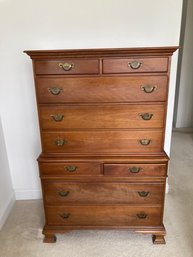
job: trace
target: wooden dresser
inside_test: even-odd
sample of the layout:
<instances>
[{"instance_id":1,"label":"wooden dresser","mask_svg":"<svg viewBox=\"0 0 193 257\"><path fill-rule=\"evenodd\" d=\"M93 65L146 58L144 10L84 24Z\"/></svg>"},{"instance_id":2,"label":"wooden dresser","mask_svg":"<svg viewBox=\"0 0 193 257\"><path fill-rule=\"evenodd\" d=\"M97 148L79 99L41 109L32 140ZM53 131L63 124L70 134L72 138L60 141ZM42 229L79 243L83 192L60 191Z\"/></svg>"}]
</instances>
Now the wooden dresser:
<instances>
[{"instance_id":1,"label":"wooden dresser","mask_svg":"<svg viewBox=\"0 0 193 257\"><path fill-rule=\"evenodd\" d=\"M163 223L163 217L165 186L167 174L168 157L164 151L164 139L170 64L171 56L177 47L162 47L160 48L101 49L75 50L25 51L33 61L33 66L41 135L42 152L38 160L41 180L45 213L44 242L56 242L56 233L63 233L70 230L89 229L126 229L142 233L152 234L154 243L164 243L165 229Z\"/></svg>"}]
</instances>

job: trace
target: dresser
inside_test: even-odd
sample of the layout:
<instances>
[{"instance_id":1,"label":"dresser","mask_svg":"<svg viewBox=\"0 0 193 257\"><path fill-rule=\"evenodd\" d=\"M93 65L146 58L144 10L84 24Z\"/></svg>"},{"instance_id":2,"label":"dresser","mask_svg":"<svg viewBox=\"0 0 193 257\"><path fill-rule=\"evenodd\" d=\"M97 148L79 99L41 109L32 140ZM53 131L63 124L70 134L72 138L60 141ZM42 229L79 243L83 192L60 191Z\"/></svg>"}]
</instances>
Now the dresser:
<instances>
[{"instance_id":1,"label":"dresser","mask_svg":"<svg viewBox=\"0 0 193 257\"><path fill-rule=\"evenodd\" d=\"M165 243L164 237L166 233L163 223L163 215L166 179L167 175L168 157L164 151L165 125L171 56L177 47L161 47L157 48L92 49L76 50L44 50L24 51L32 58L37 100L42 150L38 160L42 188L45 217L45 225L43 229L44 242L56 242L56 234L73 230L98 229L108 229L129 230L146 234L152 234L153 243L158 244Z\"/></svg>"}]
</instances>

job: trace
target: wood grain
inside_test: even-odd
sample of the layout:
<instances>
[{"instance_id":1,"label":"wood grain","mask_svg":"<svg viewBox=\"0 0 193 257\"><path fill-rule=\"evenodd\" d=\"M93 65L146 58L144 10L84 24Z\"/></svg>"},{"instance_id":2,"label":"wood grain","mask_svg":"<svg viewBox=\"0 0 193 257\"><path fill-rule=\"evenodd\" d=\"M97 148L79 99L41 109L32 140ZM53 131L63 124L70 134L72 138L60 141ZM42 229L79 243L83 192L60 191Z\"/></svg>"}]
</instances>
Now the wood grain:
<instances>
[{"instance_id":1,"label":"wood grain","mask_svg":"<svg viewBox=\"0 0 193 257\"><path fill-rule=\"evenodd\" d=\"M143 104L138 105L132 104L134 105L105 105L99 104L101 105L78 105L52 106L48 105L40 106L40 116L42 127L42 129L55 130L72 129L77 128L84 129L113 128L161 128L164 126L165 108L164 104L160 105L141 105ZM144 120L141 116L145 114L153 115L149 120ZM60 121L55 121L53 117L59 115L64 118Z\"/></svg>"},{"instance_id":2,"label":"wood grain","mask_svg":"<svg viewBox=\"0 0 193 257\"><path fill-rule=\"evenodd\" d=\"M24 51L31 57L33 64L41 136L42 152L38 159L45 211L44 242L56 242L56 233L63 233L69 230L80 229L129 229L133 231L153 234L153 243L164 243L165 229L163 225L163 217L165 190L165 182L167 174L168 158L164 150L164 140L169 78L171 57L177 47L152 47L150 48L84 49ZM142 113L151 116L149 120L142 120ZM148 145L142 145L139 141L145 139L146 144L150 140Z\"/></svg>"},{"instance_id":3,"label":"wood grain","mask_svg":"<svg viewBox=\"0 0 193 257\"><path fill-rule=\"evenodd\" d=\"M45 175L50 176L48 175L57 176L57 175L64 176L75 176L88 175L86 176L92 175L92 176L96 175L100 175L102 171L101 170L101 164L96 162L85 163L84 161L83 163L77 162L65 162L61 163L56 162L58 163L39 163L39 167L40 169L41 175ZM68 168L70 166L76 167L77 168L73 171L69 171Z\"/></svg>"},{"instance_id":4,"label":"wood grain","mask_svg":"<svg viewBox=\"0 0 193 257\"><path fill-rule=\"evenodd\" d=\"M45 200L48 205L52 204L53 205L69 203L80 204L117 204L162 204L165 186L163 183L88 183L81 183L65 182L59 181L61 182L47 183L42 183L45 196Z\"/></svg>"},{"instance_id":5,"label":"wood grain","mask_svg":"<svg viewBox=\"0 0 193 257\"><path fill-rule=\"evenodd\" d=\"M97 205L99 206L46 206L47 216L47 225L70 225L77 226L75 225L90 226L148 226L157 226L161 225L161 214L162 212L161 207L143 207L145 206L137 207L132 207L127 205L117 206L118 205L103 206ZM139 219L136 215L144 212L148 216L144 219ZM65 214L69 214L69 218L63 218L60 216Z\"/></svg>"},{"instance_id":6,"label":"wood grain","mask_svg":"<svg viewBox=\"0 0 193 257\"><path fill-rule=\"evenodd\" d=\"M108 58L110 59L104 59L103 62L103 73L126 73L155 72L167 72L168 68L168 58L123 58L119 59L119 58L114 59L112 58L113 59ZM134 61L141 63L140 67L136 69L132 69L129 65L129 63L132 63Z\"/></svg>"},{"instance_id":7,"label":"wood grain","mask_svg":"<svg viewBox=\"0 0 193 257\"><path fill-rule=\"evenodd\" d=\"M41 60L42 61L37 61L34 63L34 67L36 74L60 74L64 75L75 74L95 74L99 73L99 60L95 59L88 59L84 60L80 59L75 59L67 58L69 59L51 60L47 61ZM71 70L67 71L60 67L59 66L60 63L64 64L65 63L73 64L73 68Z\"/></svg>"},{"instance_id":8,"label":"wood grain","mask_svg":"<svg viewBox=\"0 0 193 257\"><path fill-rule=\"evenodd\" d=\"M41 76L36 78L36 84L38 101L41 103L97 103L122 102L143 102L166 101L167 95L168 82L168 78L166 75L152 76L128 76L120 77L119 75L115 77L75 77L71 78L57 77L45 77ZM151 93L145 93L142 87L147 85L156 86L156 89ZM48 89L53 87L57 87L62 89L61 94L55 95L51 94Z\"/></svg>"},{"instance_id":9,"label":"wood grain","mask_svg":"<svg viewBox=\"0 0 193 257\"><path fill-rule=\"evenodd\" d=\"M163 151L162 143L163 137L163 132L160 130L149 130L139 131L129 130L131 131L124 130L114 131L110 130L106 131L98 131L82 131L58 132L42 132L42 142L43 152L56 153L74 153L97 154L117 154L117 151L119 154L136 153L154 153ZM141 145L140 140L147 139L152 140L148 145ZM56 140L64 140L65 142L63 146L56 146Z\"/></svg>"},{"instance_id":10,"label":"wood grain","mask_svg":"<svg viewBox=\"0 0 193 257\"><path fill-rule=\"evenodd\" d=\"M150 164L138 163L126 164L121 163L123 164L104 164L104 175L112 177L113 176L122 177L120 176L127 177L148 177L155 176L162 177L166 175L167 169L167 165L165 164ZM136 168L140 171L136 172L131 172L130 169L131 171L134 166Z\"/></svg>"}]
</instances>

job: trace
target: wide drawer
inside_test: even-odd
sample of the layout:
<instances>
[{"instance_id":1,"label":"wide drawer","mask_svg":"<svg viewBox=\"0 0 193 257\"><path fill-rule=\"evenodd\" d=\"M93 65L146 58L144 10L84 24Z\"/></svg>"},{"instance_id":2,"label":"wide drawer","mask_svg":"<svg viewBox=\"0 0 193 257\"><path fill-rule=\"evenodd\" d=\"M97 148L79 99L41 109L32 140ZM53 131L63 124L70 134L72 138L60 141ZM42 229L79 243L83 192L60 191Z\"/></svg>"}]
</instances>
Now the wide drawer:
<instances>
[{"instance_id":1,"label":"wide drawer","mask_svg":"<svg viewBox=\"0 0 193 257\"><path fill-rule=\"evenodd\" d=\"M100 205L102 206L46 206L46 218L48 225L54 225L79 226L77 225L84 226L125 226L123 227L129 226L133 227L134 226L158 226L162 224L162 207L143 207L145 206L138 207L134 207L122 205L116 206L110 205L112 206L106 206Z\"/></svg>"},{"instance_id":2,"label":"wide drawer","mask_svg":"<svg viewBox=\"0 0 193 257\"><path fill-rule=\"evenodd\" d=\"M93 128L162 128L164 124L165 105L138 105L132 104L128 105L124 104L121 105L84 105L50 106L40 106L40 115L41 125L43 129L59 129L88 128L86 129Z\"/></svg>"},{"instance_id":3,"label":"wide drawer","mask_svg":"<svg viewBox=\"0 0 193 257\"><path fill-rule=\"evenodd\" d=\"M102 164L93 162L89 163L69 162L61 162L57 163L39 163L39 166L41 175L58 176L56 175L63 176L71 176L87 175L87 176L91 175L95 176L96 175L100 175L101 173L101 165Z\"/></svg>"},{"instance_id":4,"label":"wide drawer","mask_svg":"<svg viewBox=\"0 0 193 257\"><path fill-rule=\"evenodd\" d=\"M36 74L60 74L64 75L75 74L98 74L99 72L99 60L97 59L60 59L62 60L36 61L34 63L34 69Z\"/></svg>"},{"instance_id":5,"label":"wide drawer","mask_svg":"<svg viewBox=\"0 0 193 257\"><path fill-rule=\"evenodd\" d=\"M167 76L132 76L128 77L95 77L91 78L87 77L77 78L64 78L55 77L57 78L36 77L37 96L40 103L70 103L77 102L81 103L98 102L138 102L161 101L165 101L167 97L167 88L168 80Z\"/></svg>"},{"instance_id":6,"label":"wide drawer","mask_svg":"<svg viewBox=\"0 0 193 257\"><path fill-rule=\"evenodd\" d=\"M127 130L114 131L110 130L106 131L101 131L98 130L94 131L82 131L60 132L42 132L42 144L43 152L48 153L70 153L93 154L117 154L140 153L155 153L162 152L163 136L163 132L160 130L149 130L139 131Z\"/></svg>"},{"instance_id":7,"label":"wide drawer","mask_svg":"<svg viewBox=\"0 0 193 257\"><path fill-rule=\"evenodd\" d=\"M113 58L115 59L108 58L110 59L104 59L103 62L103 73L127 73L146 72L167 72L168 68L168 58Z\"/></svg>"},{"instance_id":8,"label":"wide drawer","mask_svg":"<svg viewBox=\"0 0 193 257\"><path fill-rule=\"evenodd\" d=\"M87 183L57 182L59 183L53 182L55 183L43 183L44 198L47 204L63 204L67 203L88 204L98 203L99 204L105 203L120 204L162 204L163 202L164 189L165 187L163 183L131 183Z\"/></svg>"},{"instance_id":9,"label":"wide drawer","mask_svg":"<svg viewBox=\"0 0 193 257\"><path fill-rule=\"evenodd\" d=\"M153 176L160 177L166 176L167 170L167 165L165 164L152 164L134 163L130 164L124 163L126 164L104 164L104 174L105 176L129 177L149 177Z\"/></svg>"}]
</instances>

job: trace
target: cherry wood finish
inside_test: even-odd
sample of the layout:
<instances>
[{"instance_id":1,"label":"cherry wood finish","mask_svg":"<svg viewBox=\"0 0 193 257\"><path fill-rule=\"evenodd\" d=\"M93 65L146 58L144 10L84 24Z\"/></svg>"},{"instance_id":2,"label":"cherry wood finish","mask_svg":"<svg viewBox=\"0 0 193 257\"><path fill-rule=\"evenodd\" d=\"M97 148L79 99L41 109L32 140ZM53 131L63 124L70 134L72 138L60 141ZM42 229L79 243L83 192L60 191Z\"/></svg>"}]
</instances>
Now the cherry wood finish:
<instances>
[{"instance_id":1,"label":"cherry wood finish","mask_svg":"<svg viewBox=\"0 0 193 257\"><path fill-rule=\"evenodd\" d=\"M64 206L47 206L46 209L47 213L48 225L54 225L89 226L129 226L161 226L161 207L150 207L140 206L134 207L126 205L109 205L104 206L102 205L92 206L94 205L87 206L83 206L68 205Z\"/></svg>"},{"instance_id":2,"label":"cherry wood finish","mask_svg":"<svg viewBox=\"0 0 193 257\"><path fill-rule=\"evenodd\" d=\"M60 59L59 61L55 60L47 61L38 61L35 63L35 67L34 67L36 74L81 74L95 74L99 73L99 60L95 60L89 59L85 60L79 59L81 60L75 59L70 59L64 60ZM63 63L68 63L73 65L73 67L68 71L64 70L61 66L60 68L60 64L65 64Z\"/></svg>"},{"instance_id":3,"label":"cherry wood finish","mask_svg":"<svg viewBox=\"0 0 193 257\"><path fill-rule=\"evenodd\" d=\"M142 152L147 153L157 153L163 151L162 140L163 142L163 132L160 130L145 130L141 131L127 130L113 130L103 131L99 130L91 131L84 131L76 130L78 131L62 132L42 132L42 144L43 152L48 153L69 153L96 154L119 154L138 153ZM149 140L148 143L143 145L140 141L144 139ZM58 140L64 141L64 145L57 145ZM117 149L119 149L119 153L117 153Z\"/></svg>"},{"instance_id":4,"label":"cherry wood finish","mask_svg":"<svg viewBox=\"0 0 193 257\"><path fill-rule=\"evenodd\" d=\"M96 176L101 174L101 164L99 163L92 162L88 163L70 162L67 162L63 163L39 163L39 168L41 172L42 175L49 175L58 176L56 175L63 176L77 176L85 175L90 176L88 175Z\"/></svg>"},{"instance_id":5,"label":"cherry wood finish","mask_svg":"<svg viewBox=\"0 0 193 257\"><path fill-rule=\"evenodd\" d=\"M166 175L167 169L167 165L165 164L148 164L134 163L130 164L123 163L119 164L104 164L104 175L107 176L113 176L134 177L149 177L156 176L161 177Z\"/></svg>"},{"instance_id":6,"label":"cherry wood finish","mask_svg":"<svg viewBox=\"0 0 193 257\"><path fill-rule=\"evenodd\" d=\"M146 105L124 104L114 105L75 105L55 106L45 105L40 107L40 118L42 122L42 129L48 129L55 130L72 129L76 128L81 129L114 128L120 128L118 129L127 128L161 128L164 126L165 106L163 105ZM56 118L59 117L59 120Z\"/></svg>"},{"instance_id":7,"label":"cherry wood finish","mask_svg":"<svg viewBox=\"0 0 193 257\"><path fill-rule=\"evenodd\" d=\"M120 59L116 58L117 59L104 59L103 62L103 73L126 73L153 72L167 72L168 68L168 58L124 58ZM138 69L134 69L129 65L134 61L136 61L140 63L140 67Z\"/></svg>"},{"instance_id":8,"label":"cherry wood finish","mask_svg":"<svg viewBox=\"0 0 193 257\"><path fill-rule=\"evenodd\" d=\"M37 96L40 103L96 103L109 103L116 102L120 103L131 102L158 102L166 101L167 97L168 78L165 73L162 75L122 76L123 77L117 76L109 77L103 76L91 78L91 77L63 77L40 76L36 77ZM55 87L61 89L58 95L53 95L49 90L49 89ZM144 86L148 86L152 87L152 92L148 93L144 91Z\"/></svg>"},{"instance_id":9,"label":"cherry wood finish","mask_svg":"<svg viewBox=\"0 0 193 257\"><path fill-rule=\"evenodd\" d=\"M73 229L128 229L139 233L152 234L154 244L163 244L166 232L163 223L163 217L165 190L165 184L167 173L168 158L163 149L164 141L169 76L171 56L178 47L162 47L160 48L101 49L68 50L24 51L32 58L33 64L41 135L42 153L38 159L45 211L44 242L51 243L56 241L55 233L64 233Z\"/></svg>"},{"instance_id":10,"label":"cherry wood finish","mask_svg":"<svg viewBox=\"0 0 193 257\"><path fill-rule=\"evenodd\" d=\"M164 183L88 183L83 183L65 182L59 181L61 182L47 183L43 182L43 188L45 195L45 200L48 205L59 204L71 203L78 204L111 204L109 203L117 204L115 203L122 204L162 204L165 186Z\"/></svg>"}]
</instances>

